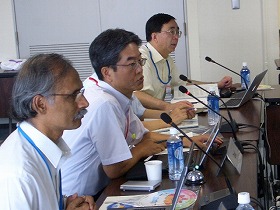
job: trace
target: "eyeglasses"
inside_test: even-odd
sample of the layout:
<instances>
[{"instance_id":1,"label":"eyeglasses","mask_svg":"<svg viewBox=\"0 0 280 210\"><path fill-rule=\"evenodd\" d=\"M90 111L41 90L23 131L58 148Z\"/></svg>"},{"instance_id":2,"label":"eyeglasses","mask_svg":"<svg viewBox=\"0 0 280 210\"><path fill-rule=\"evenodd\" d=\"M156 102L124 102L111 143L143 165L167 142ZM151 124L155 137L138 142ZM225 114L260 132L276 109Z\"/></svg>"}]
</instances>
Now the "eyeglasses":
<instances>
[{"instance_id":1,"label":"eyeglasses","mask_svg":"<svg viewBox=\"0 0 280 210\"><path fill-rule=\"evenodd\" d=\"M166 31L161 31L159 32L164 32L169 33L173 36L178 36L180 38L182 34L182 31L180 31L175 29L171 29Z\"/></svg>"},{"instance_id":2,"label":"eyeglasses","mask_svg":"<svg viewBox=\"0 0 280 210\"><path fill-rule=\"evenodd\" d=\"M140 59L136 62L135 62L128 64L124 65L126 64L116 64L111 66L130 66L131 70L135 70L140 66L138 65L143 66L144 66L146 62L147 59L146 58L142 58Z\"/></svg>"},{"instance_id":3,"label":"eyeglasses","mask_svg":"<svg viewBox=\"0 0 280 210\"><path fill-rule=\"evenodd\" d=\"M57 93L51 94L49 95L58 96L63 96L70 97L74 99L76 101L81 98L84 94L85 89L83 88L73 93L69 94Z\"/></svg>"}]
</instances>

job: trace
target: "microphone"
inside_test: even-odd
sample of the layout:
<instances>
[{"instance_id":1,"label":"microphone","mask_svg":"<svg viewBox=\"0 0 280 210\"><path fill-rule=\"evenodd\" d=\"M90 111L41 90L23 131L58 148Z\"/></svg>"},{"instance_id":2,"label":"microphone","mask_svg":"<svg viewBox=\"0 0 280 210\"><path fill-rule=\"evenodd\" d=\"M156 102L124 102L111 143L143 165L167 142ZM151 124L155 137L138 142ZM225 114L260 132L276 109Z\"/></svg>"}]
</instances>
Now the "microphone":
<instances>
[{"instance_id":1,"label":"microphone","mask_svg":"<svg viewBox=\"0 0 280 210\"><path fill-rule=\"evenodd\" d=\"M190 151L188 157L187 162L181 174L180 179L176 188L174 196L172 201L171 210L175 210L176 209L176 205L178 201L180 194L181 191L185 181L188 171L191 160L192 154L194 150L195 143L185 134L186 136L186 138L190 139L191 143ZM178 130L179 129L177 125L173 122L172 123L172 118L167 114L166 113L162 113L160 116L162 120L166 123L171 125L173 127ZM181 132L180 129L179 131Z\"/></svg>"},{"instance_id":2,"label":"microphone","mask_svg":"<svg viewBox=\"0 0 280 210\"><path fill-rule=\"evenodd\" d=\"M233 73L237 75L243 79L245 81L247 80L240 74L222 65L216 62L209 57L207 55L205 58L206 61L214 63L222 67L223 68L224 68ZM248 86L246 82L245 83L247 91L248 90Z\"/></svg>"},{"instance_id":3,"label":"microphone","mask_svg":"<svg viewBox=\"0 0 280 210\"><path fill-rule=\"evenodd\" d=\"M181 85L180 87L179 85L179 90L183 93L184 93L192 97L197 100L197 101L201 103L209 109L210 109L218 115L224 119L225 119L228 124L232 130L233 135L235 142L236 145L242 154L244 153L244 149L242 145L239 140L238 141L235 131L234 133L234 129L232 125L228 120L229 119L227 119L219 113L214 110L202 101L189 92L185 87Z\"/></svg>"},{"instance_id":4,"label":"microphone","mask_svg":"<svg viewBox=\"0 0 280 210\"><path fill-rule=\"evenodd\" d=\"M199 85L198 85L194 83L190 80L184 75L181 74L179 77L181 80L188 82L201 89L209 94L210 94L219 99L223 104L226 109L230 120L231 126L229 126L229 124L227 122L221 125L220 127L220 131L221 133L236 132L238 131L238 127L237 123L233 120L232 116L227 106L223 100L218 96L210 92L204 88ZM233 127L233 131L232 129Z\"/></svg>"},{"instance_id":5,"label":"microphone","mask_svg":"<svg viewBox=\"0 0 280 210\"><path fill-rule=\"evenodd\" d=\"M176 129L185 137L191 142L192 142L190 150L190 155L189 153L187 164L182 173L180 179L178 186L172 202L172 207L174 206L174 208L171 208L173 210L175 207L183 184L185 179L192 154L194 145L202 152L214 162L218 167L224 176L230 194L224 193L220 198L211 201L211 199L207 201L209 203L205 203L203 209L207 210L208 209L217 209L218 206L223 202L223 203L227 202L227 204L232 206L235 209L237 206L237 197L235 191L234 191L230 182L228 178L220 165L211 155L206 152L198 145L183 131L173 122L171 117L166 113L161 113L160 117L165 123L169 124Z\"/></svg>"}]
</instances>

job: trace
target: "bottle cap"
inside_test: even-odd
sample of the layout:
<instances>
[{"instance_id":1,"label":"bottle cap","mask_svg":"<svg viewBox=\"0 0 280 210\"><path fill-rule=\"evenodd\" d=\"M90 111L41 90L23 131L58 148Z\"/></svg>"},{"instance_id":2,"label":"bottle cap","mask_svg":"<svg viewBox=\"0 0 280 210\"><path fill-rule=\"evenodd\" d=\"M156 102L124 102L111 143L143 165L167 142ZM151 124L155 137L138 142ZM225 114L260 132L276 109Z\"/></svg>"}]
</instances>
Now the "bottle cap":
<instances>
[{"instance_id":1,"label":"bottle cap","mask_svg":"<svg viewBox=\"0 0 280 210\"><path fill-rule=\"evenodd\" d=\"M247 192L242 192L238 193L238 203L241 204L249 204L250 202L250 194Z\"/></svg>"},{"instance_id":2,"label":"bottle cap","mask_svg":"<svg viewBox=\"0 0 280 210\"><path fill-rule=\"evenodd\" d=\"M242 62L242 66L247 66L247 62Z\"/></svg>"},{"instance_id":3,"label":"bottle cap","mask_svg":"<svg viewBox=\"0 0 280 210\"><path fill-rule=\"evenodd\" d=\"M216 87L210 86L208 91L212 94L210 95L216 94L215 89L215 88Z\"/></svg>"},{"instance_id":4,"label":"bottle cap","mask_svg":"<svg viewBox=\"0 0 280 210\"><path fill-rule=\"evenodd\" d=\"M172 127L171 129L170 127L170 135L175 135L179 133L177 130L178 129L176 129Z\"/></svg>"}]
</instances>

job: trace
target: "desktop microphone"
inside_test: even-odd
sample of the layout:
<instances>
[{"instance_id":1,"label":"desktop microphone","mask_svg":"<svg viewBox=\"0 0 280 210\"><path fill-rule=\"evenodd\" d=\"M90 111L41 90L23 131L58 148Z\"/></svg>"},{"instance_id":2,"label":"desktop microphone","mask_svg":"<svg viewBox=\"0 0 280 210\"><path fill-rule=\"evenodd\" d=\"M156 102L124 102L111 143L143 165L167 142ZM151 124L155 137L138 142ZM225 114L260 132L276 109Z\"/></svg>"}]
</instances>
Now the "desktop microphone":
<instances>
[{"instance_id":1,"label":"desktop microphone","mask_svg":"<svg viewBox=\"0 0 280 210\"><path fill-rule=\"evenodd\" d=\"M247 80L240 74L222 65L216 62L209 57L207 55L205 58L206 61L214 63L231 72L237 75L243 79L245 81ZM246 82L245 83L247 91L248 90L248 86Z\"/></svg>"},{"instance_id":2,"label":"desktop microphone","mask_svg":"<svg viewBox=\"0 0 280 210\"><path fill-rule=\"evenodd\" d=\"M192 154L194 150L195 142L191 140L191 144L192 143L190 148L188 157L187 162L181 174L180 179L178 183L175 191L174 196L172 200L171 210L175 210L176 209L176 205L179 199L180 194L183 186L185 182L186 177L188 172L189 166L191 162ZM171 117L167 114L166 113L162 113L161 115L161 119L166 119L164 120L163 121L167 123L165 120L168 120L169 124L176 129L179 129L177 125L173 122L172 121ZM185 136L189 139L190 139L187 135Z\"/></svg>"},{"instance_id":3,"label":"desktop microphone","mask_svg":"<svg viewBox=\"0 0 280 210\"><path fill-rule=\"evenodd\" d=\"M231 126L229 126L229 124L227 122L221 125L220 128L220 132L223 133L236 132L238 131L238 127L237 123L233 120L232 116L227 106L223 100L218 96L217 95L210 92L204 88L199 85L192 83L192 81L188 79L185 75L182 74L178 77L182 80L190 83L206 92L219 99L223 104L227 111L230 121ZM233 131L232 129L233 127Z\"/></svg>"},{"instance_id":4,"label":"desktop microphone","mask_svg":"<svg viewBox=\"0 0 280 210\"><path fill-rule=\"evenodd\" d=\"M176 194L175 192L174 198L172 202L172 210L174 209L178 200L179 195L187 173L189 164L190 164L190 160L192 155L194 145L202 152L214 162L218 167L224 176L227 186L229 190L229 194L227 193L226 192L219 197L212 200L208 198L208 200L206 201L201 209L208 210L217 209L221 202L225 205L233 207L235 209L237 206L237 197L228 178L219 163L210 155L206 152L198 145L183 131L173 122L171 117L166 113L162 113L160 116L163 121L168 124L169 124L176 129L185 137L191 142L192 142L190 150L190 155L189 153L187 164L182 173L180 179L179 183L176 189ZM213 197L215 196L211 196L209 197Z\"/></svg>"},{"instance_id":5,"label":"desktop microphone","mask_svg":"<svg viewBox=\"0 0 280 210\"><path fill-rule=\"evenodd\" d=\"M228 124L232 130L233 137L235 141L235 143L238 148L242 154L244 153L244 149L242 145L239 140L238 140L235 132L234 131L233 125L227 120L229 119L227 119L219 113L217 112L202 101L189 92L185 87L181 85L180 87L179 85L179 90L183 93L184 93L192 97L197 100L197 101L201 103L209 109L211 110L224 119L225 119Z\"/></svg>"}]
</instances>

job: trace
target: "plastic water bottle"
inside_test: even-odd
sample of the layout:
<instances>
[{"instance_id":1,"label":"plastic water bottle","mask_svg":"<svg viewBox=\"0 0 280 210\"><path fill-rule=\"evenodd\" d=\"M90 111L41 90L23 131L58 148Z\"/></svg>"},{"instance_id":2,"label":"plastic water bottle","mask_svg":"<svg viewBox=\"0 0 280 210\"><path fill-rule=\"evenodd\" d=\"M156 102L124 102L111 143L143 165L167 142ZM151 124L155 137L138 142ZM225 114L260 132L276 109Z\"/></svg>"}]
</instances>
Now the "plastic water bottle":
<instances>
[{"instance_id":1,"label":"plastic water bottle","mask_svg":"<svg viewBox=\"0 0 280 210\"><path fill-rule=\"evenodd\" d=\"M247 66L247 63L245 62L242 63L243 66L240 72L241 76L241 88L243 89L247 89L248 86L249 88L250 84L250 71ZM246 86L247 83L247 88Z\"/></svg>"},{"instance_id":2,"label":"plastic water bottle","mask_svg":"<svg viewBox=\"0 0 280 210\"><path fill-rule=\"evenodd\" d=\"M219 113L219 98L215 96L216 95L215 90L211 89L210 90L209 92L212 93L210 94L208 95L207 100L208 106L211 108L210 110L209 108L208 111L208 124L210 125L214 125L219 121L220 117L220 116L213 111L211 110L212 109ZM212 95L211 95L212 94L214 94Z\"/></svg>"},{"instance_id":3,"label":"plastic water bottle","mask_svg":"<svg viewBox=\"0 0 280 210\"><path fill-rule=\"evenodd\" d=\"M178 133L178 131L174 128L170 128L170 136L168 140L167 141L168 161L169 173L169 179L172 180L179 180L182 172L184 168L183 146L183 143L181 138L177 135Z\"/></svg>"},{"instance_id":4,"label":"plastic water bottle","mask_svg":"<svg viewBox=\"0 0 280 210\"><path fill-rule=\"evenodd\" d=\"M169 102L172 100L173 96L172 91L172 87L170 83L171 83L170 81L167 85L166 83L165 90L165 96L164 101Z\"/></svg>"},{"instance_id":5,"label":"plastic water bottle","mask_svg":"<svg viewBox=\"0 0 280 210\"><path fill-rule=\"evenodd\" d=\"M238 210L254 210L254 209L250 204L250 194L247 192L242 192L238 193L238 202L239 204L237 208L235 209Z\"/></svg>"}]
</instances>

